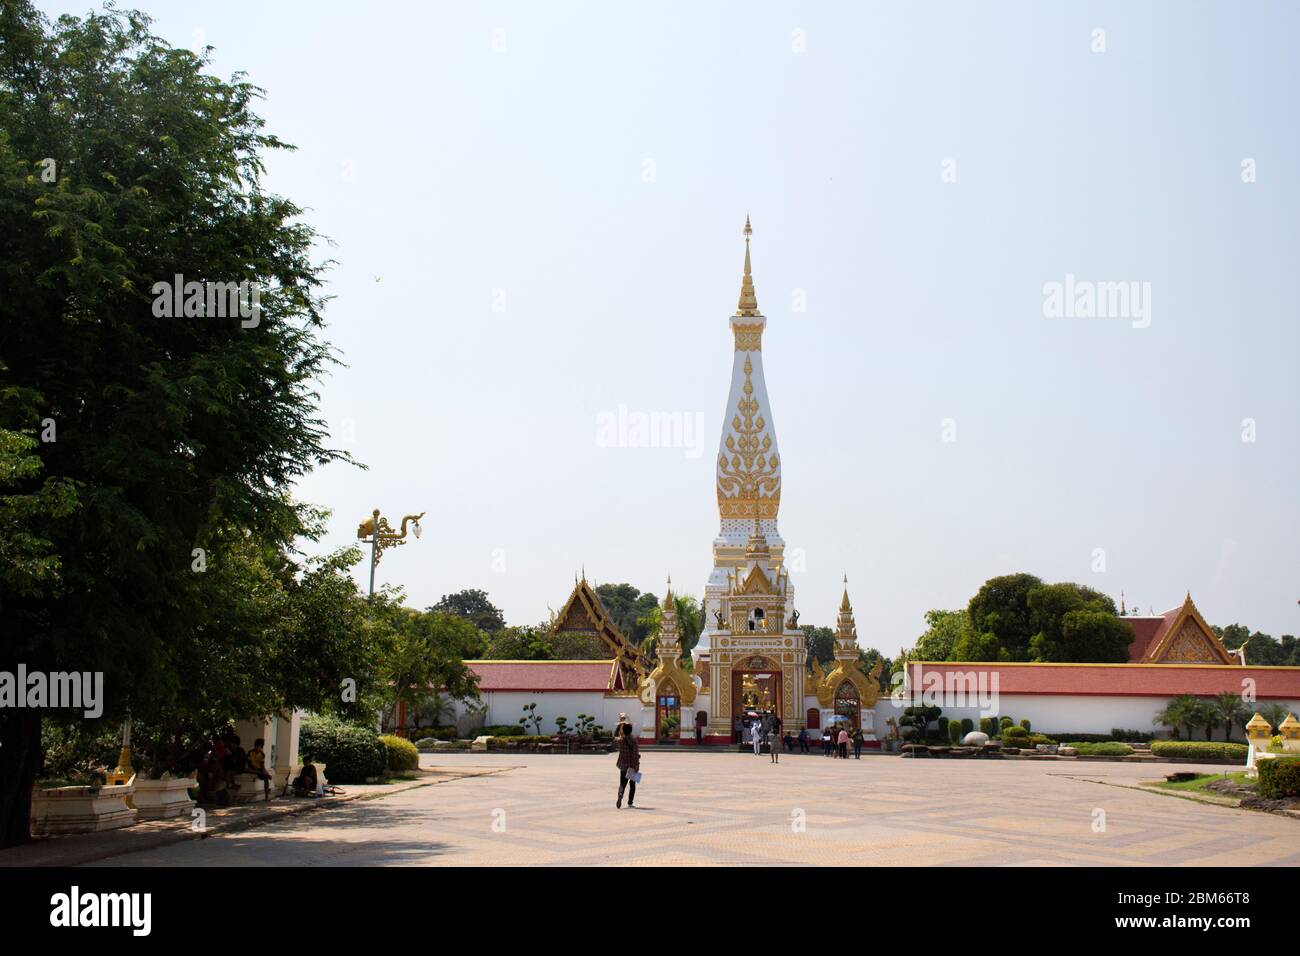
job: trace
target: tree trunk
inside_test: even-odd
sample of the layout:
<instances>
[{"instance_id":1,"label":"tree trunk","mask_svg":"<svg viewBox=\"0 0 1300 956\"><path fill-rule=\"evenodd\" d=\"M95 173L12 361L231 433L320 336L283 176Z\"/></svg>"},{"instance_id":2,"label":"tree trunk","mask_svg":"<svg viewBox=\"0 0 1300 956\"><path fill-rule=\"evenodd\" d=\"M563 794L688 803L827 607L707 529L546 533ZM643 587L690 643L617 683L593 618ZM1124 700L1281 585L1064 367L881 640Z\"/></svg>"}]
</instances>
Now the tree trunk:
<instances>
[{"instance_id":1,"label":"tree trunk","mask_svg":"<svg viewBox=\"0 0 1300 956\"><path fill-rule=\"evenodd\" d=\"M14 709L0 715L0 848L15 846L30 841L30 821L32 789L42 761L41 728L40 711L32 709Z\"/></svg>"}]
</instances>

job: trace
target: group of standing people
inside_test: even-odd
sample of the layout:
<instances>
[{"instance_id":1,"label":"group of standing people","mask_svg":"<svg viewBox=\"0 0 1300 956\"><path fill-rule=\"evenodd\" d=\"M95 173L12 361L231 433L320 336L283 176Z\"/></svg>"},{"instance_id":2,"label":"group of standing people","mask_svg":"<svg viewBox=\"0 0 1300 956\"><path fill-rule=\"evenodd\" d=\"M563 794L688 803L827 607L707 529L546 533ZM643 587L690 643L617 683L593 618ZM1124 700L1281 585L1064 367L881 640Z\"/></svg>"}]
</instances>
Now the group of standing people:
<instances>
[{"instance_id":1,"label":"group of standing people","mask_svg":"<svg viewBox=\"0 0 1300 956\"><path fill-rule=\"evenodd\" d=\"M854 759L860 759L864 737L859 727L854 727L851 732L845 726L830 726L822 730L822 741L823 755L834 758L847 759L849 744L853 745Z\"/></svg>"}]
</instances>

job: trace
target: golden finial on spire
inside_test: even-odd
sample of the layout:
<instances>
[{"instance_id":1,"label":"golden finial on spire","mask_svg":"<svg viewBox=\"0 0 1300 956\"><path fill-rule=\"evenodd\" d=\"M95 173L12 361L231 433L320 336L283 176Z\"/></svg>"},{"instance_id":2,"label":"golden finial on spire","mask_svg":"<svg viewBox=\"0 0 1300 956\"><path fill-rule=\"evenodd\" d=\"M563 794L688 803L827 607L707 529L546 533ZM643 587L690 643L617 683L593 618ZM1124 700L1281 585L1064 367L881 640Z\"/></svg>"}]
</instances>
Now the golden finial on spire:
<instances>
[{"instance_id":1,"label":"golden finial on spire","mask_svg":"<svg viewBox=\"0 0 1300 956\"><path fill-rule=\"evenodd\" d=\"M755 316L759 314L752 277L749 245L752 232L748 213L743 232L745 240L745 257L741 291L736 314L740 316Z\"/></svg>"}]
</instances>

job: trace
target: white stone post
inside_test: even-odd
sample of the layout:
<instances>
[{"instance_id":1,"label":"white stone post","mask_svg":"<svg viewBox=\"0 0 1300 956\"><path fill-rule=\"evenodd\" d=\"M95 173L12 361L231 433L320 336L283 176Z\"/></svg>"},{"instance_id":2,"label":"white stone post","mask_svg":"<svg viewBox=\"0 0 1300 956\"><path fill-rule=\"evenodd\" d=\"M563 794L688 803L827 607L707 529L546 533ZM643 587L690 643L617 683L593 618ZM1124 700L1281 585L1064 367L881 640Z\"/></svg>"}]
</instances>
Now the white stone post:
<instances>
[{"instance_id":1,"label":"white stone post","mask_svg":"<svg viewBox=\"0 0 1300 956\"><path fill-rule=\"evenodd\" d=\"M276 725L275 748L275 763L272 769L273 784L276 790L282 789L299 762L299 739L302 711L295 708L291 713L280 715Z\"/></svg>"}]
</instances>

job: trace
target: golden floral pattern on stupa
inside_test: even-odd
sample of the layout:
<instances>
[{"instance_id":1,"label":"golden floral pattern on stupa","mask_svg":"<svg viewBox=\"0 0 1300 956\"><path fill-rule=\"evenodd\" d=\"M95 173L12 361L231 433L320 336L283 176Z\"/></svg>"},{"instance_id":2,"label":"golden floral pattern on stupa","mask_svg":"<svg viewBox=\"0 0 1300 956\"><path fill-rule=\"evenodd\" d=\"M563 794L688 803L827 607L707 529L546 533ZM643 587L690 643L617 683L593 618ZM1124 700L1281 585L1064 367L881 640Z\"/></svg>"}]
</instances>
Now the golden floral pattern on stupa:
<instances>
[{"instance_id":1,"label":"golden floral pattern on stupa","mask_svg":"<svg viewBox=\"0 0 1300 956\"><path fill-rule=\"evenodd\" d=\"M773 442L758 402L753 396L752 372L754 366L747 355L744 366L745 378L741 397L731 423L732 433L725 438L726 452L719 455L717 485L718 502L722 518L743 517L775 518L779 507L780 493L779 457L773 450Z\"/></svg>"}]
</instances>

